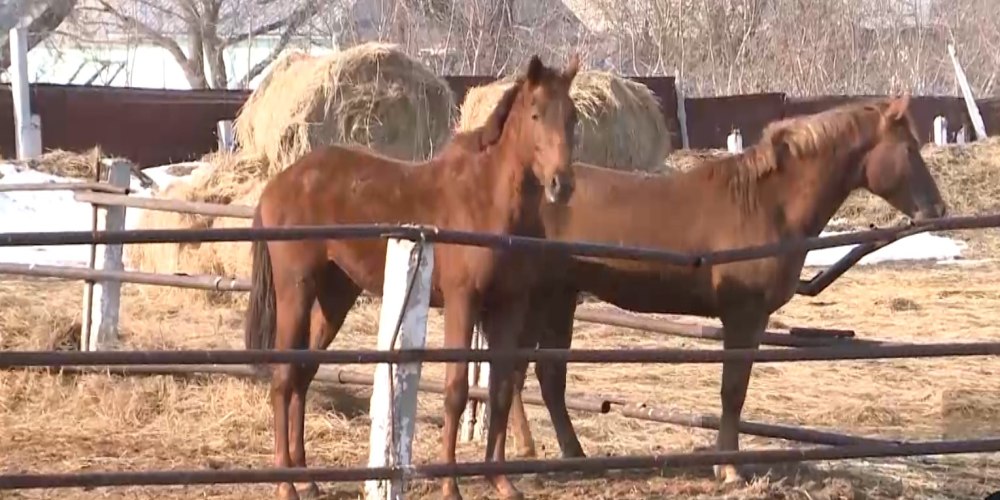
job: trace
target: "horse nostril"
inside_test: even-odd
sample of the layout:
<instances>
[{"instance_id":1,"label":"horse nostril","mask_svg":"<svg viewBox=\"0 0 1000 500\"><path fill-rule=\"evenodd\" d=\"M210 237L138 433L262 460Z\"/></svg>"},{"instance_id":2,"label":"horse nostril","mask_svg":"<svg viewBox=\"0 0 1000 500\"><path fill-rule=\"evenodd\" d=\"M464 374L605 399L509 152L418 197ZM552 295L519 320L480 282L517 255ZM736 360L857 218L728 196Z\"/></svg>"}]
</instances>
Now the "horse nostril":
<instances>
[{"instance_id":1,"label":"horse nostril","mask_svg":"<svg viewBox=\"0 0 1000 500\"><path fill-rule=\"evenodd\" d=\"M554 195L555 194L558 193L560 189L561 185L560 180L558 176L553 176L550 181L550 189Z\"/></svg>"}]
</instances>

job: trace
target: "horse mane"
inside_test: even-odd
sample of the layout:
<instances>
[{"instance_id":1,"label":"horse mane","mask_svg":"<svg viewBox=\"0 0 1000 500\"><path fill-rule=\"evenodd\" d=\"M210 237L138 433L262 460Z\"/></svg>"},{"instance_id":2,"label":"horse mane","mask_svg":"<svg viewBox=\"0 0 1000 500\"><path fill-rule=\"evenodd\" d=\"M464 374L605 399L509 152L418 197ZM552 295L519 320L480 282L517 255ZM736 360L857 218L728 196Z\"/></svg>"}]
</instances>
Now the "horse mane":
<instances>
[{"instance_id":1,"label":"horse mane","mask_svg":"<svg viewBox=\"0 0 1000 500\"><path fill-rule=\"evenodd\" d=\"M481 152L498 141L514 106L523 83L526 79L525 76L519 76L514 80L512 85L504 91L488 118L483 124L471 129L455 132L449 144L453 144L474 152Z\"/></svg>"},{"instance_id":2,"label":"horse mane","mask_svg":"<svg viewBox=\"0 0 1000 500\"><path fill-rule=\"evenodd\" d=\"M708 168L711 176L724 179L734 197L746 211L752 211L756 207L759 196L759 181L778 170L782 164L780 155L785 154L796 159L815 157L834 157L873 141L879 136L883 113L890 104L887 100L844 105L818 113L787 118L772 122L765 127L759 141L739 154L709 162ZM904 124L915 140L917 136L912 122L906 114Z\"/></svg>"}]
</instances>

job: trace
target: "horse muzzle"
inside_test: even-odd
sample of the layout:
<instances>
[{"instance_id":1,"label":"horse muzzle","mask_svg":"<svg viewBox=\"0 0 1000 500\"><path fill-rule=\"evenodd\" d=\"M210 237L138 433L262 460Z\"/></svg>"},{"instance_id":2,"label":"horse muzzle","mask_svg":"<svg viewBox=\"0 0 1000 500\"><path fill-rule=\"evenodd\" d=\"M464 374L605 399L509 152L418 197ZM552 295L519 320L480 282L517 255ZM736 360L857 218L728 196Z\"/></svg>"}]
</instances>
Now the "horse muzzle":
<instances>
[{"instance_id":1,"label":"horse muzzle","mask_svg":"<svg viewBox=\"0 0 1000 500\"><path fill-rule=\"evenodd\" d=\"M572 195L574 188L574 182L572 176L567 174L559 174L551 177L545 186L545 193L547 201L551 203L566 203Z\"/></svg>"}]
</instances>

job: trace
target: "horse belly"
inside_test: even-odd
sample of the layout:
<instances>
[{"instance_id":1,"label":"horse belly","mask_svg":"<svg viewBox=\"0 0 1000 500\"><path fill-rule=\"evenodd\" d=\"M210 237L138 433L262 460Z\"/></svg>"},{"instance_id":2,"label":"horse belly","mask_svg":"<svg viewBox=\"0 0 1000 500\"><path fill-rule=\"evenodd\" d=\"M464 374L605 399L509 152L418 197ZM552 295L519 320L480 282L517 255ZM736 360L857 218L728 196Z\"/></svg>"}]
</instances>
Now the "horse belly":
<instances>
[{"instance_id":1,"label":"horse belly","mask_svg":"<svg viewBox=\"0 0 1000 500\"><path fill-rule=\"evenodd\" d=\"M707 281L696 271L666 269L627 270L595 265L586 265L575 270L573 279L578 289L592 294L602 300L624 309L640 313L654 313L711 316L715 310L713 297L708 292Z\"/></svg>"}]
</instances>

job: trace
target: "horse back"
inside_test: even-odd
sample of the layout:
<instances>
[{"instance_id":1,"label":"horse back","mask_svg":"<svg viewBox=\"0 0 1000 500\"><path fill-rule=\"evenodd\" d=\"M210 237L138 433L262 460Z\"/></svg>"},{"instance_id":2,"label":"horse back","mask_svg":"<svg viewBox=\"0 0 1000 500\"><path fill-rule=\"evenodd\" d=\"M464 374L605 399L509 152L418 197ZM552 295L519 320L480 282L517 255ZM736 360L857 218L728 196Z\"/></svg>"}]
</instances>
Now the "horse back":
<instances>
[{"instance_id":1,"label":"horse back","mask_svg":"<svg viewBox=\"0 0 1000 500\"><path fill-rule=\"evenodd\" d=\"M664 176L623 172L582 164L575 164L576 188L567 208L543 206L542 213L547 238L649 248L694 254L773 242L781 237L780 221L765 213L744 213L733 199L727 185L718 182L705 172L689 172ZM787 281L788 258L761 260L698 268L648 261L584 257L573 257L566 274L578 289L585 290L610 303L639 312L656 312L713 316L726 301L746 299L747 295L757 295L769 303L774 294L785 296L785 292L774 287Z\"/></svg>"},{"instance_id":2,"label":"horse back","mask_svg":"<svg viewBox=\"0 0 1000 500\"><path fill-rule=\"evenodd\" d=\"M259 204L263 226L282 227L305 225L382 224L432 224L436 218L434 198L428 176L423 174L429 167L392 159L359 147L343 146L330 146L310 152L272 178L262 193ZM286 253L288 265L305 272L333 261L359 286L372 293L380 293L384 276L386 241L382 239L345 239L341 240L307 240L288 242L272 242L272 256L276 258Z\"/></svg>"}]
</instances>

